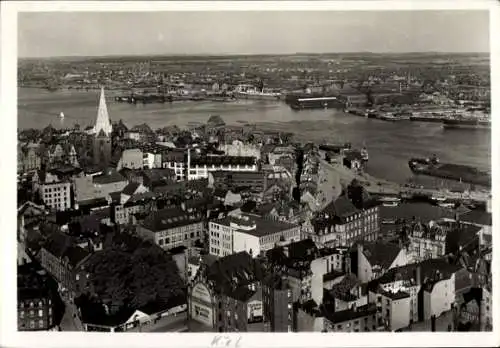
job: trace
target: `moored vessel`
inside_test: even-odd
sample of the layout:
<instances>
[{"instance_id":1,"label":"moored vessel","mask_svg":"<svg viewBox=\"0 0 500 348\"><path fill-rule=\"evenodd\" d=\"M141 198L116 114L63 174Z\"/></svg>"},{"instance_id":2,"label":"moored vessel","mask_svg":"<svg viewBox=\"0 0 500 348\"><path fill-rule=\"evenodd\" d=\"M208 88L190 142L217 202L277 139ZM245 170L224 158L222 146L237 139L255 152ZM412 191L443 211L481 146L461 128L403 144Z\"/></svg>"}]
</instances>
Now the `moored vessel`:
<instances>
[{"instance_id":1,"label":"moored vessel","mask_svg":"<svg viewBox=\"0 0 500 348\"><path fill-rule=\"evenodd\" d=\"M445 119L442 121L444 129L458 129L479 130L491 130L491 121L487 119L466 118L451 118L449 119Z\"/></svg>"},{"instance_id":2,"label":"moored vessel","mask_svg":"<svg viewBox=\"0 0 500 348\"><path fill-rule=\"evenodd\" d=\"M409 167L414 173L458 181L487 187L491 186L491 175L474 167L458 164L444 163L440 163L438 158L435 155L431 158L411 158L408 163Z\"/></svg>"}]
</instances>

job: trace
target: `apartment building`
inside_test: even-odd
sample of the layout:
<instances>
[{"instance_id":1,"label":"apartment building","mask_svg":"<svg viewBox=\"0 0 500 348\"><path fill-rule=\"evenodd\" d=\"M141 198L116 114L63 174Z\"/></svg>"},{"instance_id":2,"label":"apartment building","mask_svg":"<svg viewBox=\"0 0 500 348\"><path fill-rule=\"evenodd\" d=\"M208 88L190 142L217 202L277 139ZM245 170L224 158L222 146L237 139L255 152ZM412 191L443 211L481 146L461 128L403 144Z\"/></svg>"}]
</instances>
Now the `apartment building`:
<instances>
[{"instance_id":1,"label":"apartment building","mask_svg":"<svg viewBox=\"0 0 500 348\"><path fill-rule=\"evenodd\" d=\"M181 246L189 247L197 240L203 238L204 227L203 216L202 212L196 211L189 212L176 207L159 210L153 212L144 219L137 227L137 233L144 239L150 240L165 250L169 250Z\"/></svg>"},{"instance_id":2,"label":"apartment building","mask_svg":"<svg viewBox=\"0 0 500 348\"><path fill-rule=\"evenodd\" d=\"M229 216L223 219L211 222L209 225L209 253L221 257L237 252L244 251L255 257L273 248L278 244L285 245L300 240L300 226L278 221L268 220L252 214L241 213L241 214Z\"/></svg>"}]
</instances>

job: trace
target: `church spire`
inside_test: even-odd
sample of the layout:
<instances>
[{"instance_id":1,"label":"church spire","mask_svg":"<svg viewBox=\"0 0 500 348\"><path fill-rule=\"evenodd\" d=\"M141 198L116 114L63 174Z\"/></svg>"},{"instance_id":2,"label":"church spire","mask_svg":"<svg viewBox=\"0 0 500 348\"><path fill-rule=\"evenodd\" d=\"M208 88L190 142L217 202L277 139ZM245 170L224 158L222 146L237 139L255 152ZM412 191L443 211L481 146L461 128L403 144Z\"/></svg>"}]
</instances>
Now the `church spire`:
<instances>
[{"instance_id":1,"label":"church spire","mask_svg":"<svg viewBox=\"0 0 500 348\"><path fill-rule=\"evenodd\" d=\"M97 116L96 123L94 128L95 134L99 135L102 131L107 137L111 134L112 130L112 126L109 117L105 98L104 87L101 87L101 91L99 104Z\"/></svg>"}]
</instances>

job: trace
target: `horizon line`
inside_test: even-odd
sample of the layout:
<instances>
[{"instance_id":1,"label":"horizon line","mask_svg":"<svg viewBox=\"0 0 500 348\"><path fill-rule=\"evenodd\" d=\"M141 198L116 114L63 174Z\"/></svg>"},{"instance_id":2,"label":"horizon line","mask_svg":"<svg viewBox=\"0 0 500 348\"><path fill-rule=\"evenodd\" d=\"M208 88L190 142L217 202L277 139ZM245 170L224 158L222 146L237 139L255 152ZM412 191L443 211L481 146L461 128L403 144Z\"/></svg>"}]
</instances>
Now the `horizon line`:
<instances>
[{"instance_id":1,"label":"horizon line","mask_svg":"<svg viewBox=\"0 0 500 348\"><path fill-rule=\"evenodd\" d=\"M152 57L225 57L242 57L246 56L250 57L267 56L284 56L313 55L319 56L324 55L360 54L377 55L388 55L429 54L448 54L452 55L461 54L491 54L491 51L438 51L433 50L429 51L414 51L386 52L364 51L353 51L331 52L306 52L284 53L187 53L163 54L159 53L149 54L117 54L95 55L75 55L53 56L18 56L18 60L37 59L55 59L102 58L118 58L122 57L127 58Z\"/></svg>"}]
</instances>

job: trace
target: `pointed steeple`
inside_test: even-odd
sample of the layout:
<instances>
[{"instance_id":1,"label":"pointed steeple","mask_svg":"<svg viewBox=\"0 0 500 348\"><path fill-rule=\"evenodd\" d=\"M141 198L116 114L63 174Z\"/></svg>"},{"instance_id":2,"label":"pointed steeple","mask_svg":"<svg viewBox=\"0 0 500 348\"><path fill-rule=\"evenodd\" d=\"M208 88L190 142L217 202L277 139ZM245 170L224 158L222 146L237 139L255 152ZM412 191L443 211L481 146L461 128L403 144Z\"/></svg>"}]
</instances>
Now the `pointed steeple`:
<instances>
[{"instance_id":1,"label":"pointed steeple","mask_svg":"<svg viewBox=\"0 0 500 348\"><path fill-rule=\"evenodd\" d=\"M111 135L112 130L112 126L109 117L105 97L104 89L102 86L101 91L100 98L97 116L96 123L94 127L94 131L98 136L102 132L107 136Z\"/></svg>"}]
</instances>

